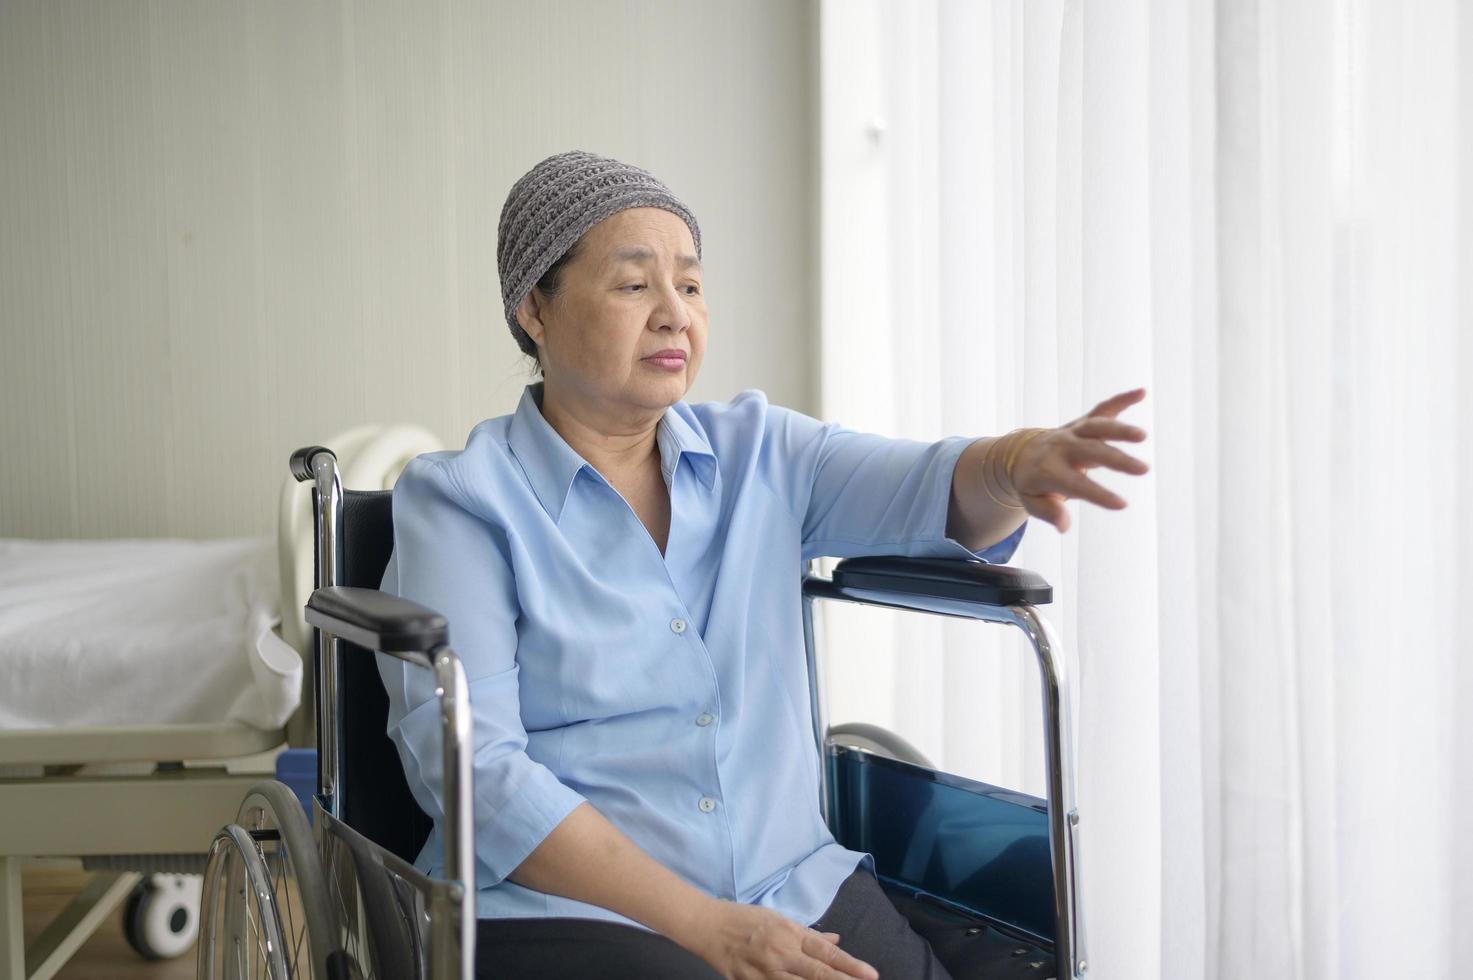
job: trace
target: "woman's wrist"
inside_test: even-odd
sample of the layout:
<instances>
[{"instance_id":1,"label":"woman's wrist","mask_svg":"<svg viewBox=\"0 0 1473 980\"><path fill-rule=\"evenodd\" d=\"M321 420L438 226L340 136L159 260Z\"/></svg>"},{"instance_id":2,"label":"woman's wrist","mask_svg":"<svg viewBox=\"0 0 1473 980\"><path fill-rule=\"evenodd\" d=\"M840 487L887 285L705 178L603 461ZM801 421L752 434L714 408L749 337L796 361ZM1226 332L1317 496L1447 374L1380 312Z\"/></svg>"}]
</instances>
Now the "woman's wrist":
<instances>
[{"instance_id":1,"label":"woman's wrist","mask_svg":"<svg viewBox=\"0 0 1473 980\"><path fill-rule=\"evenodd\" d=\"M665 934L669 939L705 960L707 954L703 944L717 934L717 920L721 913L721 908L726 902L699 891L698 897L684 904L681 915Z\"/></svg>"},{"instance_id":2,"label":"woman's wrist","mask_svg":"<svg viewBox=\"0 0 1473 980\"><path fill-rule=\"evenodd\" d=\"M1026 444L1047 430L1042 428L1023 428L1014 430L993 440L983 458L980 477L984 491L997 505L1011 509L1022 509L1021 496L1016 487L1013 479L1016 462Z\"/></svg>"}]
</instances>

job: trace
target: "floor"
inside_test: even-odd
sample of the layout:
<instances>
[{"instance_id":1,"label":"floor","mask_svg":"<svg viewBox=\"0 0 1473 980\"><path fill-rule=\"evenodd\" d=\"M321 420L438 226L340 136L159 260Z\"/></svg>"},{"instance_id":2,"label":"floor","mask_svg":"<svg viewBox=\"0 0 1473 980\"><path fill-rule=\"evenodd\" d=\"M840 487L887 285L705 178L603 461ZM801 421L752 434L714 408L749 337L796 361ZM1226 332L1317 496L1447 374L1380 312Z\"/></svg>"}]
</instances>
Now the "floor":
<instances>
[{"instance_id":1,"label":"floor","mask_svg":"<svg viewBox=\"0 0 1473 980\"><path fill-rule=\"evenodd\" d=\"M177 959L151 962L142 960L123 939L119 913L114 912L56 976L56 980L193 980L196 974L193 949ZM65 868L42 868L26 871L23 880L25 938L30 943L82 887L88 876L87 872Z\"/></svg>"}]
</instances>

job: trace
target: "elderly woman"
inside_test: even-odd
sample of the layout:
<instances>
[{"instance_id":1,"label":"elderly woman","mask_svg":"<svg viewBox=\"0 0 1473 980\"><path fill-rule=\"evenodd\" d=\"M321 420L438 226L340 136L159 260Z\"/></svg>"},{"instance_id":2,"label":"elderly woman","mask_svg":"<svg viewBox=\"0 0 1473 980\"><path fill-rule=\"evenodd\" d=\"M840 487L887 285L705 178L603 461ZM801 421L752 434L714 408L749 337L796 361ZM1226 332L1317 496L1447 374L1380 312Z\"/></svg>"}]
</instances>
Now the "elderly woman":
<instances>
[{"instance_id":1,"label":"elderly woman","mask_svg":"<svg viewBox=\"0 0 1473 980\"><path fill-rule=\"evenodd\" d=\"M946 978L950 975L879 890L871 856L838 846L821 817L800 616L800 574L807 558L877 554L1008 560L1032 515L1066 530L1070 497L1117 509L1126 503L1082 473L1095 465L1140 475L1147 467L1105 440L1142 441L1145 432L1114 418L1144 392L1119 394L1068 426L927 443L863 434L774 405L753 388L724 403L683 401L702 364L708 333L699 229L693 213L647 171L582 151L546 158L512 186L499 223L498 259L507 325L544 380L527 386L514 413L478 423L461 451L422 455L407 466L392 493L396 541L382 587L445 613L472 685L479 969L483 976L619 978ZM389 726L417 801L437 823L419 867L435 875L442 815L437 718L426 673L379 658L391 705Z\"/></svg>"}]
</instances>

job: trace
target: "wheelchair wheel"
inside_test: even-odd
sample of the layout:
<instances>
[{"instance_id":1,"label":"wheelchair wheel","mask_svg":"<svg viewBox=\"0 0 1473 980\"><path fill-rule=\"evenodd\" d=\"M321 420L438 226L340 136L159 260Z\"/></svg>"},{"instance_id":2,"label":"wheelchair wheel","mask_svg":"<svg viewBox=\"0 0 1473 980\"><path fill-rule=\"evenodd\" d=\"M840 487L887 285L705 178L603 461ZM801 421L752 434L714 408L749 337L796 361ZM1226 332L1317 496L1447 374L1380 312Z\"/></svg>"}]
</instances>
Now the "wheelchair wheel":
<instances>
[{"instance_id":1,"label":"wheelchair wheel","mask_svg":"<svg viewBox=\"0 0 1473 980\"><path fill-rule=\"evenodd\" d=\"M198 966L200 980L325 980L336 930L313 838L298 800L285 785L275 781L257 784L246 794L235 823L219 831L212 846L204 880Z\"/></svg>"},{"instance_id":2,"label":"wheelchair wheel","mask_svg":"<svg viewBox=\"0 0 1473 980\"><path fill-rule=\"evenodd\" d=\"M198 914L201 902L201 878L197 875L156 874L145 877L128 897L122 913L122 928L126 941L143 959L158 960L181 956L195 942L198 932Z\"/></svg>"}]
</instances>

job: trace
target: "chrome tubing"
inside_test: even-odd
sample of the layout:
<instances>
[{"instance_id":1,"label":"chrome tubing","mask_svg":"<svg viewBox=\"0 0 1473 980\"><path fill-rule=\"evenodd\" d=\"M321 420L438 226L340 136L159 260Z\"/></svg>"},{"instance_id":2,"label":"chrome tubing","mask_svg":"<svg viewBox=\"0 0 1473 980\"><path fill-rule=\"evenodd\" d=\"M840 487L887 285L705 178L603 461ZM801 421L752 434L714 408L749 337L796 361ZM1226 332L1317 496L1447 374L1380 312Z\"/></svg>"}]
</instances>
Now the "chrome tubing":
<instances>
[{"instance_id":1,"label":"chrome tubing","mask_svg":"<svg viewBox=\"0 0 1473 980\"><path fill-rule=\"evenodd\" d=\"M802 595L802 622L806 653L810 692L810 702L817 750L819 787L821 815L825 825L830 825L831 810L832 806L827 777L826 743L827 739L827 713L819 651L820 636L814 617L814 598L804 591Z\"/></svg>"},{"instance_id":2,"label":"chrome tubing","mask_svg":"<svg viewBox=\"0 0 1473 980\"><path fill-rule=\"evenodd\" d=\"M428 651L377 651L434 674L441 724L443 822L442 827L442 860L445 882L451 887L458 923L454 934L440 933L446 946L437 945L436 962L454 961L459 972L443 974L437 969L435 976L473 977L476 918L476 861L474 843L474 803L471 711L468 681L462 662L449 646L443 645Z\"/></svg>"},{"instance_id":3,"label":"chrome tubing","mask_svg":"<svg viewBox=\"0 0 1473 980\"><path fill-rule=\"evenodd\" d=\"M1076 794L1071 711L1064 660L1052 628L1031 604L1019 604L1007 607L1016 617L1013 624L1027 636L1039 664L1048 780L1047 795L1056 920L1056 956L1059 963L1068 965L1070 975L1079 979L1087 974L1082 910L1080 906L1077 831L1079 821Z\"/></svg>"},{"instance_id":4,"label":"chrome tubing","mask_svg":"<svg viewBox=\"0 0 1473 980\"><path fill-rule=\"evenodd\" d=\"M340 722L335 709L338 684L339 642L336 636L319 629L318 634L319 681L318 686L318 790L332 816L340 818L341 766L339 751ZM309 462L316 484L316 522L319 529L317 562L318 576L316 588L339 585L342 554L341 531L343 496L336 458L329 452L317 452Z\"/></svg>"},{"instance_id":5,"label":"chrome tubing","mask_svg":"<svg viewBox=\"0 0 1473 980\"><path fill-rule=\"evenodd\" d=\"M805 574L803 585L805 608L813 597L992 622L1020 629L1028 639L1038 663L1043 702L1044 739L1047 765L1047 797L1050 847L1055 903L1055 953L1061 976L1084 978L1088 968L1082 907L1079 900L1079 879L1077 857L1077 829L1080 818L1076 804L1072 732L1072 712L1062 651L1051 627L1032 605L1024 603L1003 606L939 597L904 595L892 592L840 587L827 578Z\"/></svg>"},{"instance_id":6,"label":"chrome tubing","mask_svg":"<svg viewBox=\"0 0 1473 980\"><path fill-rule=\"evenodd\" d=\"M444 821L443 826L443 865L457 904L458 928L455 937L445 940L456 944L453 957L458 971L455 975L466 980L474 976L476 897L471 736L472 724L468 681L461 661L449 646L441 646L429 651L378 651L434 673L442 723ZM341 640L329 628L318 627L320 676L318 704L319 792L325 811L341 821L341 801L344 790L340 761L341 725L336 710ZM343 493L334 454L326 450L313 453L307 462L316 485L316 517L318 529L318 588L341 585ZM299 479L308 478L294 458L293 467Z\"/></svg>"},{"instance_id":7,"label":"chrome tubing","mask_svg":"<svg viewBox=\"0 0 1473 980\"><path fill-rule=\"evenodd\" d=\"M455 876L460 911L458 956L461 968L460 977L474 977L474 951L476 920L476 884L474 838L472 765L470 746L472 720L468 692L468 681L461 661L449 647L441 647L430 654L431 667L434 672L442 722L444 824L443 863L447 873Z\"/></svg>"}]
</instances>

